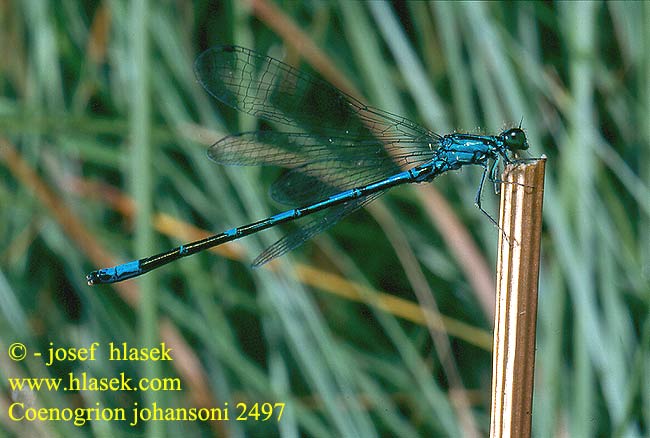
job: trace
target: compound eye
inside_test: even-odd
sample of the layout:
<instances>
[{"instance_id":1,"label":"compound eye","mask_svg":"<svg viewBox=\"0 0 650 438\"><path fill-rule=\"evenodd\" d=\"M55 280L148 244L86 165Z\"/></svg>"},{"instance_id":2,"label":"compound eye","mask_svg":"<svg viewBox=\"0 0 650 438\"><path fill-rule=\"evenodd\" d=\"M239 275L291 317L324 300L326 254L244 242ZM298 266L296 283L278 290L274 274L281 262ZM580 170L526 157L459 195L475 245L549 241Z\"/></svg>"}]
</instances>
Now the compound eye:
<instances>
[{"instance_id":1,"label":"compound eye","mask_svg":"<svg viewBox=\"0 0 650 438\"><path fill-rule=\"evenodd\" d=\"M527 142L526 136L523 130L519 128L514 128L502 133L505 144L509 149L513 151L520 150L526 150L529 146Z\"/></svg>"}]
</instances>

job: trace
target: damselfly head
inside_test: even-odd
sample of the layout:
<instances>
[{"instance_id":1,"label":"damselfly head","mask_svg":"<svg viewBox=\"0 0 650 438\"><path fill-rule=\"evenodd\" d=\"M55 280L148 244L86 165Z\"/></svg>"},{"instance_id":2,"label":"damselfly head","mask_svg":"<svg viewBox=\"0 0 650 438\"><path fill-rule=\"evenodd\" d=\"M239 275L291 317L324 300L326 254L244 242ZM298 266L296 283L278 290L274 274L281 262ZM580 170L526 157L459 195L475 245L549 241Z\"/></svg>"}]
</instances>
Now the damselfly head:
<instances>
[{"instance_id":1,"label":"damselfly head","mask_svg":"<svg viewBox=\"0 0 650 438\"><path fill-rule=\"evenodd\" d=\"M523 150L528 149L529 145L528 145L525 133L521 128L512 128L501 133L500 136L504 143L506 147L512 151Z\"/></svg>"}]
</instances>

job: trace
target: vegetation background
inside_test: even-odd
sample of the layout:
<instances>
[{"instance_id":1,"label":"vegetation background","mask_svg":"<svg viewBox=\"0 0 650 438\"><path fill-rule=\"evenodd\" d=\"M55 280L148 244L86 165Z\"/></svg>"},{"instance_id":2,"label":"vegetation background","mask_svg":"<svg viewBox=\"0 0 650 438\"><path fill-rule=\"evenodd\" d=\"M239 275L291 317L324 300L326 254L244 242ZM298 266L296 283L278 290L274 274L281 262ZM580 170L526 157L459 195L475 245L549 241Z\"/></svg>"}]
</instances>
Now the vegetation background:
<instances>
[{"instance_id":1,"label":"vegetation background","mask_svg":"<svg viewBox=\"0 0 650 438\"><path fill-rule=\"evenodd\" d=\"M494 133L523 121L533 156L548 155L540 287L533 429L535 436L649 436L650 427L650 2L435 2L267 1L0 1L0 334L3 434L18 436L155 436L183 434L187 436L464 436L488 434L495 252L498 230L472 205L481 170L468 169L440 178L430 185L397 189L267 269L250 270L248 262L282 233L275 229L212 253L199 254L138 279L111 286L88 287L83 278L88 271L152 254L196 237L260 219L280 210L265 193L274 175L254 168L221 168L206 159L205 147L228 133L255 128L257 122L211 100L192 75L193 59L208 46L235 42L322 75L337 86L357 93L373 105L407 117L439 133L461 131ZM282 421L174 422L88 422L81 428L69 422L13 422L6 411L15 399L39 407L150 407L229 406L233 418L236 402L286 402ZM9 385L8 377L66 377L70 371L98 377L181 377L182 392L17 391ZM114 342L152 348L162 341L173 350L173 362L64 361L48 368L30 353L54 346L69 348ZM23 361L11 362L5 353L14 342L24 342L30 355ZM484 204L496 216L496 198L486 189Z\"/></svg>"}]
</instances>

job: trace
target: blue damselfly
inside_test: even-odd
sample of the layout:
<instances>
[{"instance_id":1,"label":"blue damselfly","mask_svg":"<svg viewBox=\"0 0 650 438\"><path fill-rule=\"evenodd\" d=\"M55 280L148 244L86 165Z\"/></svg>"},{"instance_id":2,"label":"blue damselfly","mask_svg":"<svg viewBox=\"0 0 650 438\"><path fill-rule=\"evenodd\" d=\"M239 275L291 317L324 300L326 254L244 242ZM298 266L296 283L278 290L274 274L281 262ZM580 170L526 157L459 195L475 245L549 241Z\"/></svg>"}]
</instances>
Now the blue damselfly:
<instances>
[{"instance_id":1,"label":"blue damselfly","mask_svg":"<svg viewBox=\"0 0 650 438\"><path fill-rule=\"evenodd\" d=\"M234 228L199 241L185 244L164 253L91 272L87 277L88 284L113 283L138 276L178 259L221 244L235 240L279 224L306 217L303 225L268 248L254 260L253 265L259 266L291 250L376 198L392 187L406 183L429 182L442 173L471 164L485 168L474 203L482 210L480 196L486 176L495 182L499 161L512 162L511 155L528 148L526 137L521 127L506 130L495 136L457 133L441 136L405 118L369 106L335 88L325 81L270 57L236 46L218 46L203 52L196 60L195 73L202 86L218 100L236 109L272 123L280 122L291 127L297 132L282 132L267 130L240 133L223 138L209 148L208 155L215 162L228 165L269 165L286 167L289 171L271 186L271 197L294 208L250 224Z\"/></svg>"}]
</instances>

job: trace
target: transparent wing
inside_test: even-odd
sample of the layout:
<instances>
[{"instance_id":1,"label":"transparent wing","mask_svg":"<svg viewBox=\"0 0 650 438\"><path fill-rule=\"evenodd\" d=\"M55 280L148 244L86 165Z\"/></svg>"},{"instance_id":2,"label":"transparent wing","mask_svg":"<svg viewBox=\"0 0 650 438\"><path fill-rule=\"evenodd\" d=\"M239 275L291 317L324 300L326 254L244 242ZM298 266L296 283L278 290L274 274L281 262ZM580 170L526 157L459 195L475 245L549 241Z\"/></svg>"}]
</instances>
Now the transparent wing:
<instances>
[{"instance_id":1,"label":"transparent wing","mask_svg":"<svg viewBox=\"0 0 650 438\"><path fill-rule=\"evenodd\" d=\"M329 228L338 222L344 217L348 215L362 207L383 194L386 191L380 191L364 197L355 199L329 209L322 214L317 214L310 216L300 228L284 237L276 242L260 254L252 263L253 267L258 267L296 248L301 245L306 241Z\"/></svg>"},{"instance_id":2,"label":"transparent wing","mask_svg":"<svg viewBox=\"0 0 650 438\"><path fill-rule=\"evenodd\" d=\"M334 168L330 160L309 163L289 171L272 184L270 191L271 197L275 200L282 203L296 206L310 204L319 201L348 189L360 187L386 178L401 171L389 158L383 160L362 158L357 162L344 163L340 162Z\"/></svg>"},{"instance_id":3,"label":"transparent wing","mask_svg":"<svg viewBox=\"0 0 650 438\"><path fill-rule=\"evenodd\" d=\"M392 159L397 166L411 166L430 158L439 144L437 138L429 139L428 143L405 136L386 137L380 140L373 138L326 136L315 134L268 131L255 131L230 135L219 140L208 149L209 158L219 164L232 165L272 165L293 168L312 162L327 159L350 162L363 158Z\"/></svg>"},{"instance_id":4,"label":"transparent wing","mask_svg":"<svg viewBox=\"0 0 650 438\"><path fill-rule=\"evenodd\" d=\"M195 74L199 81L208 92L222 102L238 110L266 120L304 128L311 132L339 133L346 136L366 138L388 136L392 134L404 135L413 138L435 138L436 134L405 118L365 105L356 99L342 92L323 80L282 62L242 47L228 45L213 47L200 54L195 63Z\"/></svg>"},{"instance_id":5,"label":"transparent wing","mask_svg":"<svg viewBox=\"0 0 650 438\"><path fill-rule=\"evenodd\" d=\"M421 142L407 137L392 137L383 143L374 138L367 139L269 131L258 131L234 135L222 139L209 148L208 155L212 160L221 164L236 165L277 165L291 170L272 185L270 194L276 201L291 205L304 205L327 197L341 191L378 181L400 172L400 167L412 167L431 159L433 148L437 147L437 142L423 148Z\"/></svg>"},{"instance_id":6,"label":"transparent wing","mask_svg":"<svg viewBox=\"0 0 650 438\"><path fill-rule=\"evenodd\" d=\"M405 118L366 105L311 74L296 69L280 61L237 46L218 46L203 52L195 61L195 73L202 86L214 97L233 108L271 122L277 122L299 128L312 134L274 132L270 131L251 132L227 137L214 144L208 152L211 159L219 163L234 165L278 165L289 169L288 173L273 184L271 191L273 197L278 201L291 204L306 204L349 188L361 186L384 179L399 172L401 166L411 167L429 160L439 145L440 136ZM306 218L304 226L280 240L263 252L254 262L255 267L263 264L298 246L380 195L380 192L362 198L353 200Z\"/></svg>"}]
</instances>

